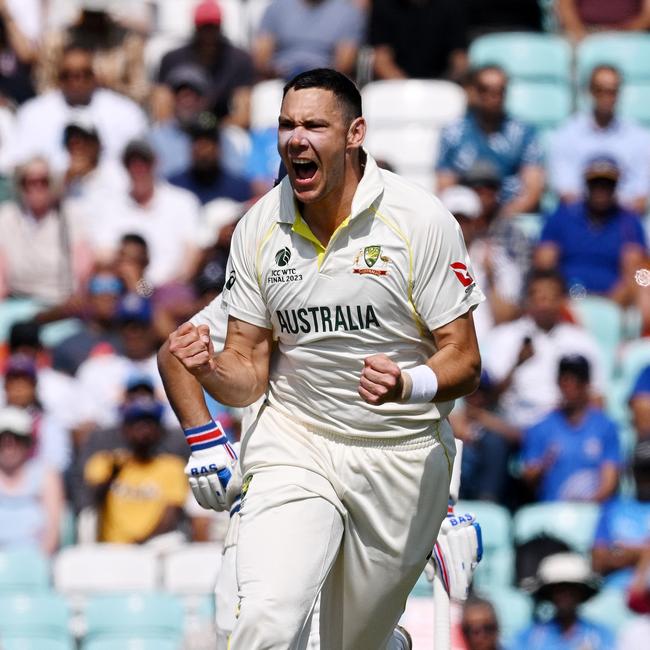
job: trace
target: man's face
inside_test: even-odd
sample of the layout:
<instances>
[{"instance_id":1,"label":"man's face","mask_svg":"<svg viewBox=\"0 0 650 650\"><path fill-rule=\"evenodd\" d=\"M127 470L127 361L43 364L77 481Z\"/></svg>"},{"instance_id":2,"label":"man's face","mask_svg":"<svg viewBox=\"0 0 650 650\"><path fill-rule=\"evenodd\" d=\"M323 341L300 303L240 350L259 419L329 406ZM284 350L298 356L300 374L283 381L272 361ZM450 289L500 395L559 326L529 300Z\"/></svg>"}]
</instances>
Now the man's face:
<instances>
[{"instance_id":1,"label":"man's face","mask_svg":"<svg viewBox=\"0 0 650 650\"><path fill-rule=\"evenodd\" d=\"M123 427L123 432L127 442L136 454L140 456L148 456L152 450L158 443L162 436L162 430L160 424L156 419L149 417L141 417L129 422L125 423Z\"/></svg>"},{"instance_id":2,"label":"man's face","mask_svg":"<svg viewBox=\"0 0 650 650\"><path fill-rule=\"evenodd\" d=\"M139 156L132 156L126 165L127 172L131 180L132 184L136 184L144 182L148 184L152 183L154 178L154 163Z\"/></svg>"},{"instance_id":3,"label":"man's face","mask_svg":"<svg viewBox=\"0 0 650 650\"><path fill-rule=\"evenodd\" d=\"M92 60L90 54L79 50L72 50L63 58L59 74L59 81L61 90L67 102L71 105L85 105L89 103L95 88L95 79L92 67Z\"/></svg>"},{"instance_id":4,"label":"man's face","mask_svg":"<svg viewBox=\"0 0 650 650\"><path fill-rule=\"evenodd\" d=\"M498 639L498 625L493 613L490 608L484 605L474 605L466 608L463 614L462 629L468 650L496 650Z\"/></svg>"},{"instance_id":5,"label":"man's face","mask_svg":"<svg viewBox=\"0 0 650 650\"><path fill-rule=\"evenodd\" d=\"M189 86L182 86L175 92L175 100L174 109L177 120L182 124L187 124L192 120L202 111L206 109L207 103L205 97Z\"/></svg>"},{"instance_id":6,"label":"man's face","mask_svg":"<svg viewBox=\"0 0 650 650\"><path fill-rule=\"evenodd\" d=\"M21 408L25 408L32 405L36 400L36 383L34 379L28 375L18 374L10 374L5 379L5 392L7 404Z\"/></svg>"},{"instance_id":7,"label":"man's face","mask_svg":"<svg viewBox=\"0 0 650 650\"><path fill-rule=\"evenodd\" d=\"M564 405L569 407L582 405L589 401L589 383L577 377L571 373L563 373L558 380L558 384Z\"/></svg>"},{"instance_id":8,"label":"man's face","mask_svg":"<svg viewBox=\"0 0 650 650\"><path fill-rule=\"evenodd\" d=\"M219 160L219 147L216 139L209 137L197 137L192 143L191 153L192 159L192 164L194 168L199 170L208 169L213 169Z\"/></svg>"},{"instance_id":9,"label":"man's face","mask_svg":"<svg viewBox=\"0 0 650 650\"><path fill-rule=\"evenodd\" d=\"M587 202L590 208L597 212L606 212L615 206L616 202L616 182L612 180L604 178L596 178L587 182Z\"/></svg>"},{"instance_id":10,"label":"man's face","mask_svg":"<svg viewBox=\"0 0 650 650\"><path fill-rule=\"evenodd\" d=\"M504 106L507 87L507 80L504 74L498 70L488 69L479 74L475 86L475 107L478 113L488 118L497 118L502 116L504 112Z\"/></svg>"},{"instance_id":11,"label":"man's face","mask_svg":"<svg viewBox=\"0 0 650 650\"><path fill-rule=\"evenodd\" d=\"M66 147L71 157L79 156L92 161L96 164L99 158L100 147L99 142L97 139L91 136L83 134L77 132L72 134L69 138Z\"/></svg>"},{"instance_id":12,"label":"man's face","mask_svg":"<svg viewBox=\"0 0 650 650\"><path fill-rule=\"evenodd\" d=\"M581 588L572 584L559 584L554 586L550 594L550 600L555 607L556 611L556 616L561 619L572 618L575 614L577 609L581 602Z\"/></svg>"},{"instance_id":13,"label":"man's face","mask_svg":"<svg viewBox=\"0 0 650 650\"><path fill-rule=\"evenodd\" d=\"M564 296L559 284L555 280L549 279L541 279L532 283L528 291L528 313L538 326L544 329L549 330L559 322L564 300Z\"/></svg>"},{"instance_id":14,"label":"man's face","mask_svg":"<svg viewBox=\"0 0 650 650\"><path fill-rule=\"evenodd\" d=\"M52 189L52 181L47 164L43 161L39 160L35 160L28 165L23 171L20 181L20 190L22 199L27 208L36 214L41 214L49 210L55 199L54 193Z\"/></svg>"},{"instance_id":15,"label":"man's face","mask_svg":"<svg viewBox=\"0 0 650 650\"><path fill-rule=\"evenodd\" d=\"M147 359L153 354L156 348L156 344L155 335L152 326L146 323L135 321L130 321L122 324L120 331L125 354L129 358L137 360Z\"/></svg>"},{"instance_id":16,"label":"man's face","mask_svg":"<svg viewBox=\"0 0 650 650\"><path fill-rule=\"evenodd\" d=\"M593 100L593 104L594 110L597 114L605 116L612 116L615 110L620 87L620 78L613 70L602 69L594 75L590 86L590 90Z\"/></svg>"},{"instance_id":17,"label":"man's face","mask_svg":"<svg viewBox=\"0 0 650 650\"><path fill-rule=\"evenodd\" d=\"M316 204L327 198L333 191L342 188L345 176L350 122L345 110L331 91L316 88L298 90L290 89L284 98L279 119L278 144L278 151L288 171L288 175L297 200L305 204Z\"/></svg>"},{"instance_id":18,"label":"man's face","mask_svg":"<svg viewBox=\"0 0 650 650\"><path fill-rule=\"evenodd\" d=\"M32 438L28 436L20 436L8 431L0 432L0 470L9 473L16 471L22 465L26 462L30 455L32 444Z\"/></svg>"}]
</instances>

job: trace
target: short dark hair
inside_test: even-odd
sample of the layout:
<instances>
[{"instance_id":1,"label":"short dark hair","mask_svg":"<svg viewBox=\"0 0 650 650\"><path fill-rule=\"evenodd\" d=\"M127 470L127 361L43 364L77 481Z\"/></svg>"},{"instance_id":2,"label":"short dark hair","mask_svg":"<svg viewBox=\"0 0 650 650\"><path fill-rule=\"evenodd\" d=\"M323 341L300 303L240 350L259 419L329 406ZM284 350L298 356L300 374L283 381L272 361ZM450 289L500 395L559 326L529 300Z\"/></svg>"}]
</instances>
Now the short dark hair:
<instances>
[{"instance_id":1,"label":"short dark hair","mask_svg":"<svg viewBox=\"0 0 650 650\"><path fill-rule=\"evenodd\" d=\"M463 614L468 609L475 607L483 607L489 610L498 625L499 624L498 619L495 608L492 602L473 593L468 597L468 598L463 607Z\"/></svg>"},{"instance_id":2,"label":"short dark hair","mask_svg":"<svg viewBox=\"0 0 650 650\"><path fill-rule=\"evenodd\" d=\"M562 275L557 271L553 269L534 269L529 273L526 284L526 294L528 294L533 284L542 281L551 281L557 284L562 294L566 294L567 290L566 283Z\"/></svg>"},{"instance_id":3,"label":"short dark hair","mask_svg":"<svg viewBox=\"0 0 650 650\"><path fill-rule=\"evenodd\" d=\"M342 105L351 121L362 116L362 100L359 90L353 81L338 71L327 68L317 68L299 74L294 77L283 87L283 99L290 89L299 90L313 88L317 88L331 91Z\"/></svg>"},{"instance_id":4,"label":"short dark hair","mask_svg":"<svg viewBox=\"0 0 650 650\"><path fill-rule=\"evenodd\" d=\"M140 235L136 233L127 233L122 236L121 240L121 244L135 244L140 246L148 251L148 245L145 239Z\"/></svg>"}]
</instances>

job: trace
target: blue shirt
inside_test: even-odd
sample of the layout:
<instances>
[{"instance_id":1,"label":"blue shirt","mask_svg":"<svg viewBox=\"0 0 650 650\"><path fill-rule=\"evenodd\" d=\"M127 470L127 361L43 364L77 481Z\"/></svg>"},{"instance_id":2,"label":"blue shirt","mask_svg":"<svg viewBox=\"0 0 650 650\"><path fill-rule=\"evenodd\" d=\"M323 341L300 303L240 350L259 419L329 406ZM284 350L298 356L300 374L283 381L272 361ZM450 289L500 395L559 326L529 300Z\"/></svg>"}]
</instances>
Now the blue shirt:
<instances>
[{"instance_id":1,"label":"blue shirt","mask_svg":"<svg viewBox=\"0 0 650 650\"><path fill-rule=\"evenodd\" d=\"M523 465L537 465L543 462L551 461L542 478L538 497L543 501L590 499L598 489L600 482L600 472L603 465L607 463L620 464L620 451L616 425L599 409L589 408L580 423L575 427L571 425L560 410L553 411L536 425L525 431L521 454Z\"/></svg>"},{"instance_id":2,"label":"blue shirt","mask_svg":"<svg viewBox=\"0 0 650 650\"><path fill-rule=\"evenodd\" d=\"M482 131L472 113L468 112L464 118L442 130L438 162L436 166L438 171L447 171L462 176L478 161L489 161L497 168L503 180L501 197L504 202L514 198L520 191L520 180L518 175L522 167L529 165L541 165L543 161L543 153L534 127L506 115L499 130L488 134Z\"/></svg>"},{"instance_id":3,"label":"blue shirt","mask_svg":"<svg viewBox=\"0 0 650 650\"><path fill-rule=\"evenodd\" d=\"M644 502L628 497L619 497L603 504L595 533L594 546L598 546L610 548L614 546L624 546L637 547L650 543L650 502ZM627 587L634 570L630 568L613 572L606 576L606 586Z\"/></svg>"},{"instance_id":4,"label":"blue shirt","mask_svg":"<svg viewBox=\"0 0 650 650\"><path fill-rule=\"evenodd\" d=\"M244 202L248 200L252 197L252 191L249 182L245 179L239 176L235 176L222 169L210 184L199 183L190 170L188 169L169 178L169 182L178 187L191 191L199 200L203 205L217 198L225 198L240 202Z\"/></svg>"},{"instance_id":5,"label":"blue shirt","mask_svg":"<svg viewBox=\"0 0 650 650\"><path fill-rule=\"evenodd\" d=\"M552 242L559 247L559 269L569 286L582 285L589 293L607 293L613 288L620 278L622 252L627 244L636 244L645 248L646 244L643 228L637 215L620 207L615 209L605 222L594 222L588 216L586 204L581 201L569 205L561 204L549 218L542 231L540 242Z\"/></svg>"},{"instance_id":6,"label":"blue shirt","mask_svg":"<svg viewBox=\"0 0 650 650\"><path fill-rule=\"evenodd\" d=\"M640 394L650 394L650 366L646 366L641 372L637 378L633 388L630 395L630 399Z\"/></svg>"},{"instance_id":7,"label":"blue shirt","mask_svg":"<svg viewBox=\"0 0 650 650\"><path fill-rule=\"evenodd\" d=\"M276 180L280 158L277 148L277 128L273 127L272 128L252 130L250 134L251 146L246 162L245 171L245 175L248 179L266 181L270 186Z\"/></svg>"},{"instance_id":8,"label":"blue shirt","mask_svg":"<svg viewBox=\"0 0 650 650\"><path fill-rule=\"evenodd\" d=\"M563 634L558 624L554 621L535 624L518 634L511 646L511 650L613 650L615 646L614 635L605 627L582 620L578 620L568 634Z\"/></svg>"}]
</instances>

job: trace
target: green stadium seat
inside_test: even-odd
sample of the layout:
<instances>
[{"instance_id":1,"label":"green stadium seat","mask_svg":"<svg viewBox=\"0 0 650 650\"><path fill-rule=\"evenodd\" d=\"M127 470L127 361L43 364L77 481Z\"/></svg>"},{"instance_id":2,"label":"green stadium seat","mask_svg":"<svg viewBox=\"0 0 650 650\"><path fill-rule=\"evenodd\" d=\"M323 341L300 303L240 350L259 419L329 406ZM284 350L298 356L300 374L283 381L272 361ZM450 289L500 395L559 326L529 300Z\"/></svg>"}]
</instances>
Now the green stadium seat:
<instances>
[{"instance_id":1,"label":"green stadium seat","mask_svg":"<svg viewBox=\"0 0 650 650\"><path fill-rule=\"evenodd\" d=\"M495 608L501 631L501 640L504 646L508 646L516 634L528 626L532 622L533 600L523 592L511 587L492 587L486 590L476 589L476 594L490 601Z\"/></svg>"},{"instance_id":2,"label":"green stadium seat","mask_svg":"<svg viewBox=\"0 0 650 650\"><path fill-rule=\"evenodd\" d=\"M506 101L507 110L516 118L534 125L539 129L549 129L559 125L572 113L572 93L568 84L555 82L533 82L512 80L509 85Z\"/></svg>"},{"instance_id":3,"label":"green stadium seat","mask_svg":"<svg viewBox=\"0 0 650 650\"><path fill-rule=\"evenodd\" d=\"M93 639L85 642L81 645L82 650L182 650L182 643L176 640L164 639L131 638L127 639L122 639L109 638L105 639Z\"/></svg>"},{"instance_id":4,"label":"green stadium seat","mask_svg":"<svg viewBox=\"0 0 650 650\"><path fill-rule=\"evenodd\" d=\"M582 606L581 612L584 617L591 622L607 626L616 634L623 625L635 617L626 605L626 595L624 591L616 588L605 588Z\"/></svg>"},{"instance_id":5,"label":"green stadium seat","mask_svg":"<svg viewBox=\"0 0 650 650\"><path fill-rule=\"evenodd\" d=\"M50 590L50 578L49 563L46 557L36 548L21 548L23 549L8 550L0 552L0 594L15 592L43 592Z\"/></svg>"},{"instance_id":6,"label":"green stadium seat","mask_svg":"<svg viewBox=\"0 0 650 650\"><path fill-rule=\"evenodd\" d=\"M483 557L474 575L474 583L477 588L490 588L494 586L507 586L513 583L514 571L514 551L512 546L511 527L511 518L509 512L501 506L492 503L480 501L460 501L455 508L457 513L468 512L474 514L481 526L484 552Z\"/></svg>"},{"instance_id":7,"label":"green stadium seat","mask_svg":"<svg viewBox=\"0 0 650 650\"><path fill-rule=\"evenodd\" d=\"M416 584L411 592L410 597L419 598L425 598L433 596L433 588L432 584L428 579L425 573L422 573Z\"/></svg>"},{"instance_id":8,"label":"green stadium seat","mask_svg":"<svg viewBox=\"0 0 650 650\"><path fill-rule=\"evenodd\" d=\"M558 81L568 83L570 79L571 61L571 47L565 39L554 35L519 32L490 34L477 38L471 45L469 55L472 66L479 66L489 64L496 64L504 68L512 79L523 79L535 81Z\"/></svg>"},{"instance_id":9,"label":"green stadium seat","mask_svg":"<svg viewBox=\"0 0 650 650\"><path fill-rule=\"evenodd\" d=\"M647 127L650 127L650 79L644 83L624 83L618 105L621 116L634 120Z\"/></svg>"},{"instance_id":10,"label":"green stadium seat","mask_svg":"<svg viewBox=\"0 0 650 650\"><path fill-rule=\"evenodd\" d=\"M650 365L650 339L646 338L642 338L626 344L621 348L619 356L619 369L618 380L620 383L620 391L624 397L626 403L631 391L641 371L648 365Z\"/></svg>"},{"instance_id":11,"label":"green stadium seat","mask_svg":"<svg viewBox=\"0 0 650 650\"><path fill-rule=\"evenodd\" d=\"M588 35L579 45L576 52L578 81L581 85L585 85L593 68L598 65L603 64L613 65L622 71L626 83L644 80L650 80L650 36L646 34L626 32L627 33L607 32L606 33Z\"/></svg>"},{"instance_id":12,"label":"green stadium seat","mask_svg":"<svg viewBox=\"0 0 650 650\"><path fill-rule=\"evenodd\" d=\"M576 552L585 553L590 551L599 513L598 504L567 502L554 502L528 505L520 509L513 518L514 539L516 544L520 544L543 534L553 536L565 542Z\"/></svg>"},{"instance_id":13,"label":"green stadium seat","mask_svg":"<svg viewBox=\"0 0 650 650\"><path fill-rule=\"evenodd\" d=\"M55 639L40 637L24 637L8 638L6 637L2 639L2 650L74 650L74 644L71 640Z\"/></svg>"},{"instance_id":14,"label":"green stadium seat","mask_svg":"<svg viewBox=\"0 0 650 650\"><path fill-rule=\"evenodd\" d=\"M24 594L4 595L0 597L0 638L4 639L12 637L19 638L33 637L60 640L64 642L69 641L68 625L69 621L69 610L64 598L54 593L44 593L42 594Z\"/></svg>"}]
</instances>

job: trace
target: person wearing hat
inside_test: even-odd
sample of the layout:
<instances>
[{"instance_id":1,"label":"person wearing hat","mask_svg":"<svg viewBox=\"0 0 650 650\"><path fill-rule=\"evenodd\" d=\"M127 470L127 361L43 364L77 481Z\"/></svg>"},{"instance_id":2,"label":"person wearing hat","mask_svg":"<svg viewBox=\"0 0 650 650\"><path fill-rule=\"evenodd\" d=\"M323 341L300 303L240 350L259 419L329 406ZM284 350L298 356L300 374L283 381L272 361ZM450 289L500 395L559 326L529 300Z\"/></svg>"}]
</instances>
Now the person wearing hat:
<instances>
[{"instance_id":1,"label":"person wearing hat","mask_svg":"<svg viewBox=\"0 0 650 650\"><path fill-rule=\"evenodd\" d=\"M142 395L125 403L121 411L121 425L122 441L118 448L99 451L90 456L84 467L84 476L92 502L99 514L98 542L142 543L160 535L176 531L181 521L183 508L188 492L184 471L184 461L177 456L159 451L159 447L165 432L161 422L165 406L152 397Z\"/></svg>"},{"instance_id":2,"label":"person wearing hat","mask_svg":"<svg viewBox=\"0 0 650 650\"><path fill-rule=\"evenodd\" d=\"M645 256L646 242L643 226L636 214L619 205L617 198L617 188L620 176L620 168L614 157L599 155L589 161L584 170L585 198L569 204L561 203L545 223L534 257L535 268L559 269L570 289L576 292L604 295L624 306L632 304L636 298L637 288L634 277L635 271L643 266Z\"/></svg>"},{"instance_id":3,"label":"person wearing hat","mask_svg":"<svg viewBox=\"0 0 650 650\"><path fill-rule=\"evenodd\" d=\"M35 546L50 556L58 548L60 524L64 505L63 485L59 473L48 465L45 458L33 455L34 438L32 417L25 410L12 406L0 407L0 550L12 547Z\"/></svg>"},{"instance_id":4,"label":"person wearing hat","mask_svg":"<svg viewBox=\"0 0 650 650\"><path fill-rule=\"evenodd\" d=\"M585 558L577 553L568 552L549 555L541 561L537 574L537 585L534 595L536 602L550 602L554 607L554 617L547 622L536 622L518 634L511 646L512 650L584 650L612 650L615 646L614 637L611 631L603 626L584 619L579 615L579 607L598 592L598 582Z\"/></svg>"},{"instance_id":5,"label":"person wearing hat","mask_svg":"<svg viewBox=\"0 0 650 650\"><path fill-rule=\"evenodd\" d=\"M621 458L616 424L598 407L592 405L590 387L591 367L584 355L573 354L561 358L557 373L557 381L561 396L561 402L556 409L538 423L524 432L521 453L522 477L536 493L540 501L580 501L603 502L612 497L617 490Z\"/></svg>"},{"instance_id":6,"label":"person wearing hat","mask_svg":"<svg viewBox=\"0 0 650 650\"><path fill-rule=\"evenodd\" d=\"M628 587L632 579L634 568L640 560L644 551L650 543L650 440L645 439L636 444L629 466L634 481L635 489L634 495L621 495L603 504L594 537L592 552L593 568L605 577L605 585L620 588Z\"/></svg>"}]
</instances>

